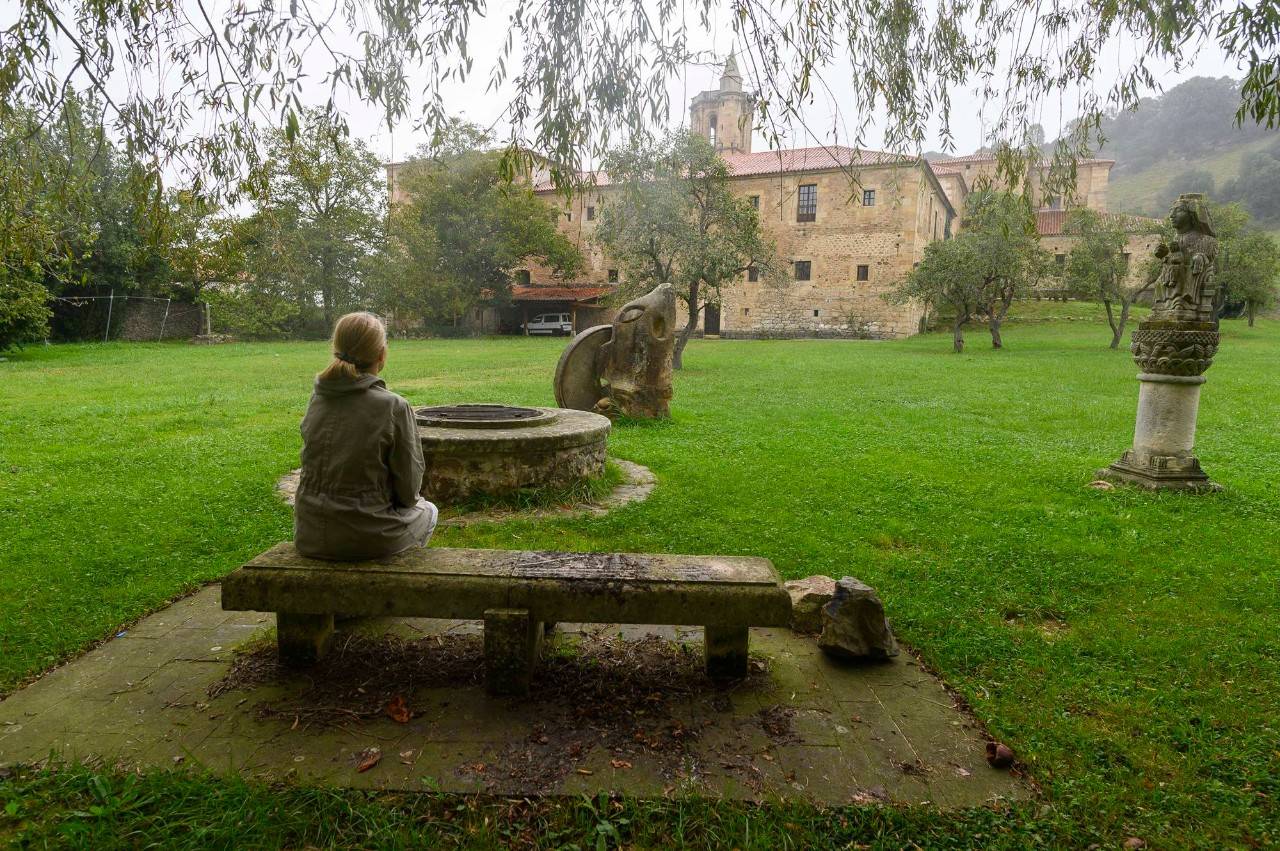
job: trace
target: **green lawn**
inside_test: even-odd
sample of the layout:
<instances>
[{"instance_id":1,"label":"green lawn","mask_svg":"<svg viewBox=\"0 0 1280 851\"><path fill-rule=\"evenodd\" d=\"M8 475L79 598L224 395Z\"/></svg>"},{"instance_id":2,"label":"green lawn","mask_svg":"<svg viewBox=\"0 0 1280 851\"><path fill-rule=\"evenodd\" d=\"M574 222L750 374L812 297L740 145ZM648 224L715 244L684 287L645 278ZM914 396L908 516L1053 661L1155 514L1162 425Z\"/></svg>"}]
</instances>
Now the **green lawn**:
<instances>
[{"instance_id":1,"label":"green lawn","mask_svg":"<svg viewBox=\"0 0 1280 851\"><path fill-rule=\"evenodd\" d=\"M610 450L654 469L660 485L649 500L600 519L474 527L440 533L438 545L756 554L770 557L786 576L854 574L879 588L898 635L960 691L994 735L1011 744L1044 790L1042 801L1005 811L814 810L663 802L511 802L277 789L200 778L22 774L0 781L0 838L127 844L409 844L430 839L493 845L537 833L550 845L612 839L647 848L673 841L743 847L849 843L1024 847L1031 844L1116 847L1131 835L1163 848L1280 843L1280 442L1280 324L1230 322L1202 398L1198 452L1225 493L1199 496L1088 489L1092 471L1117 457L1131 439L1138 384L1128 353L1108 351L1105 325L1078 321L1010 325L999 353L974 329L967 354L952 356L946 333L893 342L693 342L677 382L671 423L615 428ZM0 693L68 657L179 593L222 575L291 532L289 512L272 493L275 479L297 463L299 420L326 345L280 343L208 347L110 344L31 348L0 366ZM473 400L552 405L550 377L564 340L394 342L387 382L417 404Z\"/></svg>"}]
</instances>

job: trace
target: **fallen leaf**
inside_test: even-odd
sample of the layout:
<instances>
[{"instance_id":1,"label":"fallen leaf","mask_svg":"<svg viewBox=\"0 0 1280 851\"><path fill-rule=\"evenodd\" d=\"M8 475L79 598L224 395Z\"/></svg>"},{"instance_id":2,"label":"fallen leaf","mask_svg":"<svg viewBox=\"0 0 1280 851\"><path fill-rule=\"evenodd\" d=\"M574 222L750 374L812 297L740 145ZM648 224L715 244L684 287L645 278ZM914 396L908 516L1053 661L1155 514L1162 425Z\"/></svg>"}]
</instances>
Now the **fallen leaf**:
<instances>
[{"instance_id":1,"label":"fallen leaf","mask_svg":"<svg viewBox=\"0 0 1280 851\"><path fill-rule=\"evenodd\" d=\"M1127 849L1140 849L1145 847L1147 843L1142 839L1138 837L1130 837L1123 842L1123 847Z\"/></svg>"},{"instance_id":2,"label":"fallen leaf","mask_svg":"<svg viewBox=\"0 0 1280 851\"><path fill-rule=\"evenodd\" d=\"M360 760L356 769L358 773L363 773L373 768L380 762L382 755L380 749L376 747L370 747L360 753Z\"/></svg>"},{"instance_id":3,"label":"fallen leaf","mask_svg":"<svg viewBox=\"0 0 1280 851\"><path fill-rule=\"evenodd\" d=\"M957 768L956 771L959 776L964 777L969 777L973 774L968 770L964 768Z\"/></svg>"},{"instance_id":4,"label":"fallen leaf","mask_svg":"<svg viewBox=\"0 0 1280 851\"><path fill-rule=\"evenodd\" d=\"M403 696L395 696L387 705L384 709L385 714L398 723L405 724L409 722L412 716L411 712L406 705Z\"/></svg>"},{"instance_id":5,"label":"fallen leaf","mask_svg":"<svg viewBox=\"0 0 1280 851\"><path fill-rule=\"evenodd\" d=\"M611 765L616 769L630 769L633 767L631 762L619 759L611 759Z\"/></svg>"},{"instance_id":6,"label":"fallen leaf","mask_svg":"<svg viewBox=\"0 0 1280 851\"><path fill-rule=\"evenodd\" d=\"M1008 746L1002 743L994 742L988 742L986 746L986 757L989 764L994 768L1007 768L1013 764L1014 760L1014 753Z\"/></svg>"},{"instance_id":7,"label":"fallen leaf","mask_svg":"<svg viewBox=\"0 0 1280 851\"><path fill-rule=\"evenodd\" d=\"M583 768L578 768L576 773L583 775L592 775L594 772L591 770Z\"/></svg>"},{"instance_id":8,"label":"fallen leaf","mask_svg":"<svg viewBox=\"0 0 1280 851\"><path fill-rule=\"evenodd\" d=\"M1092 481L1088 484L1088 487L1098 490L1107 491L1114 490L1115 486L1114 484L1105 480L1099 480L1101 479Z\"/></svg>"}]
</instances>

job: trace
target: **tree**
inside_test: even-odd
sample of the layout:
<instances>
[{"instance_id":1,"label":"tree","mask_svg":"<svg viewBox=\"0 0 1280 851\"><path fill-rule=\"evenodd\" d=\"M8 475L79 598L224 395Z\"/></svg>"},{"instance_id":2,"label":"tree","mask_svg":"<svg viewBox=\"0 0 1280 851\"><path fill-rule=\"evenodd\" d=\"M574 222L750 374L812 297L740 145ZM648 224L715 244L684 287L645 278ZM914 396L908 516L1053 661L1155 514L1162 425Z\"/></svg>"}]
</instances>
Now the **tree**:
<instances>
[{"instance_id":1,"label":"tree","mask_svg":"<svg viewBox=\"0 0 1280 851\"><path fill-rule=\"evenodd\" d=\"M915 301L934 307L947 306L952 312L953 351L960 354L964 349L963 327L976 318L985 318L994 348L1003 348L1001 326L1014 300L1024 295L1047 272L1049 261L1047 253L1039 247L1032 210L1024 195L1003 191L981 189L968 195L960 232L952 239L933 242L926 246L923 259L889 295L890 300L900 303Z\"/></svg>"},{"instance_id":2,"label":"tree","mask_svg":"<svg viewBox=\"0 0 1280 851\"><path fill-rule=\"evenodd\" d=\"M306 112L296 134L276 131L266 162L255 178L258 209L255 218L254 250L249 253L248 274L274 288L284 283L292 292L304 319L316 304L320 305L325 333L340 314L365 304L364 279L367 258L382 246L387 187L377 158L362 141L346 138L343 130L319 111Z\"/></svg>"},{"instance_id":3,"label":"tree","mask_svg":"<svg viewBox=\"0 0 1280 851\"><path fill-rule=\"evenodd\" d=\"M728 168L706 139L685 130L668 136L660 142L641 142L607 153L602 165L616 191L605 199L595 238L624 272L629 289L647 289L662 283L671 283L688 316L676 340L673 365L681 369L683 352L705 306L721 302L722 288L740 280L753 266L763 280L777 280L779 273L775 247L762 236L757 212L746 199L734 196L730 190Z\"/></svg>"},{"instance_id":4,"label":"tree","mask_svg":"<svg viewBox=\"0 0 1280 851\"><path fill-rule=\"evenodd\" d=\"M1273 126L1280 120L1275 34L1280 25L1273 4L1117 1L1100 13L1095 3L1058 4L1048 9L1014 0L940 5L911 0L886 5L878 0L736 2L722 15L715 0L681 4L643 0L564 0L549 14L538 0L513 0L493 64L477 68L467 46L470 26L489 11L484 3L353 2L189 4L154 0L36 2L20 2L0 36L0 104L26 103L50 115L68 91L94 89L102 97L108 122L128 149L153 153L152 174L180 167L199 193L232 188L261 158L263 127L282 126L291 140L302 125L301 106L318 80L329 119L341 124L344 99L352 93L370 103L390 125L411 119L433 132L447 123L441 87L464 81L505 101L503 115L510 121L509 156L536 149L550 157L558 185L567 186L586 159L667 120L669 83L695 55L701 36L723 26L759 90L762 128L776 142L829 75L852 83L850 143L861 145L873 128L883 128L884 148L914 149L933 126L949 138L953 95L980 79L1001 139L1022 139L1047 102L1078 98L1084 115L1055 154L1073 155L1090 143L1104 114L1133 107L1165 67L1180 67L1213 43L1247 67L1235 117ZM1140 44L1118 68L1096 60L1119 44Z\"/></svg>"},{"instance_id":5,"label":"tree","mask_svg":"<svg viewBox=\"0 0 1280 851\"><path fill-rule=\"evenodd\" d=\"M1213 207L1211 214L1215 232L1219 240L1217 260L1217 280L1225 302L1237 304L1243 303L1249 326L1253 326L1257 313L1275 305L1280 294L1280 248L1272 236L1251 223L1249 213L1238 204L1220 204Z\"/></svg>"},{"instance_id":6,"label":"tree","mask_svg":"<svg viewBox=\"0 0 1280 851\"><path fill-rule=\"evenodd\" d=\"M1136 283L1130 283L1129 264L1125 257L1127 234L1117 221L1092 210L1082 208L1071 211L1062 232L1079 237L1067 257L1064 273L1066 288L1081 297L1097 299L1103 303L1112 335L1110 349L1118 348L1134 302L1154 285L1156 269L1144 269ZM1119 316L1114 312L1119 304Z\"/></svg>"},{"instance_id":7,"label":"tree","mask_svg":"<svg viewBox=\"0 0 1280 851\"><path fill-rule=\"evenodd\" d=\"M402 167L397 181L406 198L392 208L384 256L379 259L379 302L391 311L416 315L427 324L456 324L471 308L484 301L509 302L513 270L531 260L550 268L558 276L569 276L580 270L583 260L579 250L557 227L560 212L533 194L527 185L506 183L501 176L501 152L482 149L488 138L475 126L455 123L447 138L440 140L435 153L428 149Z\"/></svg>"}]
</instances>

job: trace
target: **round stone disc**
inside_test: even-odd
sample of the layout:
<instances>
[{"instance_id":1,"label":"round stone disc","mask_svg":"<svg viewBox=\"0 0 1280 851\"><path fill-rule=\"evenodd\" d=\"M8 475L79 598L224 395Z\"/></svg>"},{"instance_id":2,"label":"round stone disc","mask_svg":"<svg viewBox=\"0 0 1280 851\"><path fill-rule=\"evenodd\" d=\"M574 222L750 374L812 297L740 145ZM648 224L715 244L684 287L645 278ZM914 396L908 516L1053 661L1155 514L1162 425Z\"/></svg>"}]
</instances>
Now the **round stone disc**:
<instances>
[{"instance_id":1,"label":"round stone disc","mask_svg":"<svg viewBox=\"0 0 1280 851\"><path fill-rule=\"evenodd\" d=\"M597 371L597 361L602 346L612 338L612 325L599 325L587 329L578 334L566 347L560 358L555 372L554 383L556 401L560 407L584 411L593 411L596 404L605 395Z\"/></svg>"}]
</instances>

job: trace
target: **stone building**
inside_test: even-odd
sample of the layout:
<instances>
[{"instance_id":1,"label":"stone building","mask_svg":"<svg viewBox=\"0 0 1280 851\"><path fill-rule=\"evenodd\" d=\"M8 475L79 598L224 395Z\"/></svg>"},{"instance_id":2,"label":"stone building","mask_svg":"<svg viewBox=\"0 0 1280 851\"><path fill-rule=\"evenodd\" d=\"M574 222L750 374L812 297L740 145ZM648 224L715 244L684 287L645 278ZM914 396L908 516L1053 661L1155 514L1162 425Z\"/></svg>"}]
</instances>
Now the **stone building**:
<instances>
[{"instance_id":1,"label":"stone building","mask_svg":"<svg viewBox=\"0 0 1280 851\"><path fill-rule=\"evenodd\" d=\"M924 158L841 146L828 146L752 152L754 105L730 56L717 88L697 94L690 103L689 127L710 140L728 166L732 191L757 207L765 236L774 242L788 272L786 284L766 283L747 273L740 282L723 287L721 305L707 308L699 329L725 337L902 337L920 332L925 317L922 304L893 305L883 297L921 260L927 244L953 235L968 192L996 178L996 158L986 154L929 161ZM516 306L501 324L508 329L519 328L523 317L554 309L573 314L576 328L599 315L600 304L609 302L606 289L621 284L621 272L593 239L600 212L614 190L604 174L595 175L595 184L567 201L556 193L545 170L531 175L534 191L561 212L559 227L583 251L586 266L573 282L557 279L550 270L533 265L516 270L512 296ZM1062 234L1061 223L1070 204L1104 211L1112 160L1096 159L1079 162L1076 198L1032 198L1042 211L1037 220L1047 248L1063 261L1072 239ZM387 165L393 203L401 197L396 179L399 163ZM1144 252L1147 236L1134 233L1131 253Z\"/></svg>"},{"instance_id":2,"label":"stone building","mask_svg":"<svg viewBox=\"0 0 1280 851\"><path fill-rule=\"evenodd\" d=\"M758 208L765 236L774 242L789 272L785 285L767 283L746 272L740 282L723 287L721 304L702 317L702 330L725 337L904 336L919 332L923 314L921 305L892 305L882 297L922 258L925 244L950 235L957 212L928 162L921 158L839 146L752 152L753 105L731 57L717 89L699 93L690 105L690 126L710 140L728 165L732 190ZM546 180L535 177L535 191L563 211L560 228L581 247L588 264L576 283L585 288L619 283L621 274L593 240L594 227L612 189L606 177L597 174L595 186L565 203ZM517 271L517 298L544 286L565 286L545 269L532 267Z\"/></svg>"}]
</instances>

